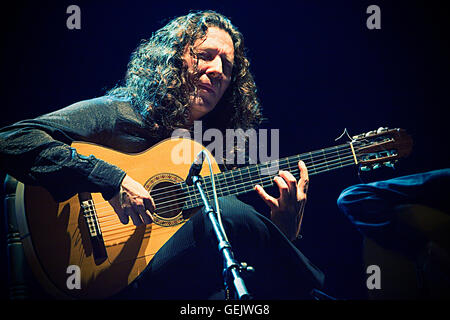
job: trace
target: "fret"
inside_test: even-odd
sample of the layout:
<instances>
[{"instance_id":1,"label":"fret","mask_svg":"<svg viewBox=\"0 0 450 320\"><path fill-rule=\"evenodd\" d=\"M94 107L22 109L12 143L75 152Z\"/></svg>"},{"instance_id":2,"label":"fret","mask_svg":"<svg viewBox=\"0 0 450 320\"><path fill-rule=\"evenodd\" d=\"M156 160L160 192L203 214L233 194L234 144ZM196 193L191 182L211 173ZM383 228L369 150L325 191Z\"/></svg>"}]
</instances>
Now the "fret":
<instances>
[{"instance_id":1,"label":"fret","mask_svg":"<svg viewBox=\"0 0 450 320\"><path fill-rule=\"evenodd\" d=\"M217 174L219 175L215 175L215 180L216 188L218 195L219 196L223 196L224 192L225 189L227 185L225 179L224 181L223 175Z\"/></svg>"},{"instance_id":2,"label":"fret","mask_svg":"<svg viewBox=\"0 0 450 320\"><path fill-rule=\"evenodd\" d=\"M279 164L275 165L274 165L271 163L264 163L257 165L259 170L259 174L262 180L265 177L270 176L276 174L279 170Z\"/></svg>"},{"instance_id":3,"label":"fret","mask_svg":"<svg viewBox=\"0 0 450 320\"><path fill-rule=\"evenodd\" d=\"M200 206L201 204L201 199L200 194L196 191L195 186L187 186L184 182L180 183L186 185L184 186L186 187L182 188L183 192L188 195L189 200L185 202L183 209L188 209Z\"/></svg>"},{"instance_id":4,"label":"fret","mask_svg":"<svg viewBox=\"0 0 450 320\"><path fill-rule=\"evenodd\" d=\"M329 168L328 165L328 163L326 159L325 150L323 149L321 149L323 156L324 161L326 166L327 166L327 170Z\"/></svg>"},{"instance_id":5,"label":"fret","mask_svg":"<svg viewBox=\"0 0 450 320\"><path fill-rule=\"evenodd\" d=\"M181 182L183 183L180 183L180 189L181 189L183 194L187 195L187 201L186 199L184 205L183 209L186 209L191 208L195 206L194 203L195 193L189 189L191 189L191 187L189 186L187 186L185 182Z\"/></svg>"},{"instance_id":6,"label":"fret","mask_svg":"<svg viewBox=\"0 0 450 320\"><path fill-rule=\"evenodd\" d=\"M206 196L209 202L210 201L212 200L210 196L211 193L212 195L212 184L209 176L205 177L202 177L202 185L205 192ZM194 186L194 190L197 191L197 190Z\"/></svg>"},{"instance_id":7,"label":"fret","mask_svg":"<svg viewBox=\"0 0 450 320\"><path fill-rule=\"evenodd\" d=\"M254 182L254 184L258 184L263 185L262 177L260 171L260 167L257 163L256 165L254 165L250 168L249 169L251 173L251 177L250 181Z\"/></svg>"},{"instance_id":8,"label":"fret","mask_svg":"<svg viewBox=\"0 0 450 320\"><path fill-rule=\"evenodd\" d=\"M229 191L232 193L235 193L237 191L236 186L238 182L234 175L235 170L230 170L230 174L232 181L231 185L230 183L230 187Z\"/></svg>"},{"instance_id":9,"label":"fret","mask_svg":"<svg viewBox=\"0 0 450 320\"><path fill-rule=\"evenodd\" d=\"M308 152L309 158L309 159L311 162L309 166L307 166L309 175L310 174L314 174L317 170L317 167L312 155L312 152ZM304 164L309 163L306 161L306 157L305 156L305 160L302 160L306 163Z\"/></svg>"},{"instance_id":10,"label":"fret","mask_svg":"<svg viewBox=\"0 0 450 320\"><path fill-rule=\"evenodd\" d=\"M337 153L339 164L340 162L340 167L342 167L342 163L338 147L336 146L335 148Z\"/></svg>"},{"instance_id":11,"label":"fret","mask_svg":"<svg viewBox=\"0 0 450 320\"><path fill-rule=\"evenodd\" d=\"M284 170L290 171L294 176L294 177L298 178L299 175L295 172L293 173L291 172L298 169L298 161L301 160L302 160L300 156L301 155L295 155L297 156L292 156L288 162L288 165L286 169Z\"/></svg>"},{"instance_id":12,"label":"fret","mask_svg":"<svg viewBox=\"0 0 450 320\"><path fill-rule=\"evenodd\" d=\"M241 169L242 172L241 173L242 176L244 181L252 181L252 175L250 171L250 167L246 167Z\"/></svg>"},{"instance_id":13,"label":"fret","mask_svg":"<svg viewBox=\"0 0 450 320\"><path fill-rule=\"evenodd\" d=\"M297 169L298 165L297 165L299 160L301 159L297 156L293 156L291 161L288 162L288 166L287 170L289 171L293 171L293 170Z\"/></svg>"},{"instance_id":14,"label":"fret","mask_svg":"<svg viewBox=\"0 0 450 320\"><path fill-rule=\"evenodd\" d=\"M216 187L217 193L218 191L218 196L225 196L227 195L227 191L230 187L230 179L229 179L222 173L214 175ZM210 176L208 176L204 178L204 183L209 184L211 185L211 181Z\"/></svg>"}]
</instances>

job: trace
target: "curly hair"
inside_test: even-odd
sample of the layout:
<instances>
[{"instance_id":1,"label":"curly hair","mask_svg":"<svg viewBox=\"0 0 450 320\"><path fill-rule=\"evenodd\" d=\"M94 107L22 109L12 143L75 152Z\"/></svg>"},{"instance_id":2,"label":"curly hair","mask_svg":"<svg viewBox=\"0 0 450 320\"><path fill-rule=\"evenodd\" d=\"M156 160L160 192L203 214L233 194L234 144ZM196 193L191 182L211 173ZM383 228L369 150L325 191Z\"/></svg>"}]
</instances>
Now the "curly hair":
<instances>
[{"instance_id":1,"label":"curly hair","mask_svg":"<svg viewBox=\"0 0 450 320\"><path fill-rule=\"evenodd\" d=\"M217 128L222 131L228 128L234 129L241 128L245 130L259 125L262 119L260 104L256 92L256 86L253 78L249 70L249 62L245 55L243 36L231 22L228 18L216 12L207 10L191 12L187 15L178 17L172 20L166 25L152 34L149 40L143 40L136 50L132 53L125 77L125 84L108 91L107 95L129 99L145 120L153 136L160 138L166 138L177 128L186 128L188 123L190 94L196 93L196 82L198 78L195 73L190 72L183 60L183 54L187 47L191 55L195 55L194 41L205 38L208 27L217 27L227 32L234 43L235 60L230 84L217 106L207 117L207 126Z\"/></svg>"}]
</instances>

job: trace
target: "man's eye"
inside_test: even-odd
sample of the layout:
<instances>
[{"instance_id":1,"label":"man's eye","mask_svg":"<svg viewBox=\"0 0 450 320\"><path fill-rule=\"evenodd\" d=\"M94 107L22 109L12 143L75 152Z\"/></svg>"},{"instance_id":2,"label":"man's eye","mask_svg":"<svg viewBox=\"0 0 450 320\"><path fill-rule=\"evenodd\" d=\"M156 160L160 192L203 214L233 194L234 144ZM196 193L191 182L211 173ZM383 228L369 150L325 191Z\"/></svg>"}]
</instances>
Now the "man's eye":
<instances>
[{"instance_id":1,"label":"man's eye","mask_svg":"<svg viewBox=\"0 0 450 320\"><path fill-rule=\"evenodd\" d=\"M230 76L232 74L232 70L233 68L230 64L226 63L224 65L224 73L228 76Z\"/></svg>"},{"instance_id":2,"label":"man's eye","mask_svg":"<svg viewBox=\"0 0 450 320\"><path fill-rule=\"evenodd\" d=\"M197 56L200 59L204 60L208 60L210 59L210 55L207 53L198 53Z\"/></svg>"}]
</instances>

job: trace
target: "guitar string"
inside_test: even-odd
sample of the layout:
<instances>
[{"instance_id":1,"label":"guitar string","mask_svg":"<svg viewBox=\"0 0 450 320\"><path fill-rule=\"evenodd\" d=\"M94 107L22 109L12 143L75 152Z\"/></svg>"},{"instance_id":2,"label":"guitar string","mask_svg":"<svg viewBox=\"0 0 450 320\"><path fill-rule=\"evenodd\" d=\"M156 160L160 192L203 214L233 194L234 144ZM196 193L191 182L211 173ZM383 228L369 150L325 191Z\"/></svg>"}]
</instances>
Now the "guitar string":
<instances>
[{"instance_id":1,"label":"guitar string","mask_svg":"<svg viewBox=\"0 0 450 320\"><path fill-rule=\"evenodd\" d=\"M345 164L341 161L349 157L344 157L344 155L349 153L339 153L339 149L341 149L344 147L348 147L349 145L347 144L345 145L337 146L329 148L327 149L329 150L333 150L333 154L337 153L338 160L342 163L337 166L333 166L333 164L329 161L325 161L325 166L328 168L324 170L320 170L320 169L319 165L316 165L316 167L312 169L317 171L315 172L311 172L311 174L317 173L341 167L347 164ZM307 155L309 153L305 153L300 155L288 157L277 161L282 165L285 164L290 168L291 164L293 158L296 157L299 159L303 156ZM230 186L226 188L229 193L229 189L233 188L234 186L235 192L240 192L245 191L246 185L246 181L244 180L241 184L243 185L243 189L239 185ZM322 158L326 159L325 150L328 150L326 149L322 149L322 150L314 152L315 153L311 152L309 154L312 161L310 162L314 163L312 155L315 154L321 153L319 156ZM264 181L260 177L263 187L265 182L269 182L269 186L273 184L273 178L269 176L265 180L269 179L269 181ZM100 210L99 211L99 216L101 215L102 220L106 220L107 216L101 213L105 213ZM328 152L328 158L330 158L334 159L335 155L331 156L330 157L330 152ZM114 210L111 211L115 214L111 215L117 219L117 217L114 211ZM122 227L127 226L121 223L118 225ZM165 211L159 211L158 214L163 214L164 212ZM232 171L231 176L234 181L234 176ZM352 164L353 160L349 160L349 164ZM167 207L160 207L161 210L165 209ZM247 169L248 173L250 173L250 169L248 167ZM354 155L351 153L350 158ZM223 180L224 181L226 180L226 176ZM307 161L305 159L305 165ZM323 163L319 164L323 166ZM222 191L222 195L224 192L226 191ZM197 196L195 200L198 200ZM257 170L259 168L256 168L256 172ZM243 190L238 190L238 188ZM316 161L317 163L317 159L316 157ZM254 168L253 166L252 169ZM250 191L252 190L247 190ZM107 225L110 226L112 225Z\"/></svg>"},{"instance_id":2,"label":"guitar string","mask_svg":"<svg viewBox=\"0 0 450 320\"><path fill-rule=\"evenodd\" d=\"M305 154L294 156L277 160L280 166L287 164L289 165L291 159L297 157L299 161L301 156L305 156L305 162L310 161L314 166L320 156L321 160L326 159L330 161L336 159L336 157L339 159L344 159L344 156L354 154L350 151L341 152L335 147L331 147L335 150L331 152L327 155L322 154L315 158L310 157L307 160ZM160 201L166 199L161 195L167 194L167 198L173 197L173 192L178 191L183 187L179 185L184 182L180 182L167 187L161 188L154 195ZM240 173L231 171L219 173L223 175L223 178L219 177L218 183L225 180L232 178L234 180L235 173L238 177ZM249 174L258 173L258 166L252 166L246 167L247 171L246 175ZM101 201L96 204L96 209L101 209L104 207L109 207L109 201ZM318 166L321 163L317 163ZM171 189L168 192L167 189ZM105 204L107 206L101 206ZM258 165L261 166L265 164ZM165 193L161 191L166 191ZM345 146L348 147L348 145Z\"/></svg>"},{"instance_id":3,"label":"guitar string","mask_svg":"<svg viewBox=\"0 0 450 320\"><path fill-rule=\"evenodd\" d=\"M217 186L218 184L219 188L221 183L225 182L225 186L221 188L223 194L226 191L234 190L247 187L249 183L254 185L259 180L261 181L267 177L272 180L275 175L259 175L255 178L250 177L250 180L244 180L247 178L241 174L234 176L230 170L230 177L223 179L218 179ZM328 161L319 164L310 170L311 173L318 169L332 165L333 165L338 161L346 160L352 158L352 155L347 157L340 157L340 159L333 159L333 161ZM158 206L160 210L167 208L167 204L171 205L172 200L161 202L161 198L157 198L159 199ZM292 172L293 174L294 170L298 170L298 167L291 168L291 162L287 162L288 167L283 168ZM206 192L209 192L208 188L210 187L207 180L204 184L205 186ZM193 191L194 187L189 187L185 193L189 193ZM187 194L186 196L179 198L185 200L193 196ZM231 184L227 180L231 180L235 183ZM172 197L167 197L163 199L170 198Z\"/></svg>"},{"instance_id":4,"label":"guitar string","mask_svg":"<svg viewBox=\"0 0 450 320\"><path fill-rule=\"evenodd\" d=\"M105 241L111 241L118 240L125 237L130 236L134 233L134 230L138 227L130 222L127 226L121 223L111 224L107 226L113 229L107 229L105 236L109 238ZM325 162L326 170L324 166L323 169L318 169L314 172L310 172L311 175L332 170L345 166L353 164L353 153L348 161L341 161L341 163L336 165L328 165ZM156 227L152 225L152 231L165 227L161 227L163 226ZM265 182L269 182L269 185L273 185L271 181L266 181L262 183L263 187ZM117 217L114 212L113 216ZM118 233L114 231L120 230ZM299 171L297 168L295 171ZM289 167L290 165L288 160ZM115 226L119 226L115 228ZM128 232L128 234L124 233ZM245 185L244 188L245 191Z\"/></svg>"},{"instance_id":5,"label":"guitar string","mask_svg":"<svg viewBox=\"0 0 450 320\"><path fill-rule=\"evenodd\" d=\"M316 171L315 173L319 173L328 171L334 169L336 169L345 165L348 165L353 163L353 161L351 160L347 160L347 161L342 163L342 164L331 166L331 168L324 169ZM267 178L263 180L265 180L262 184L263 188L271 185L274 183L270 180L270 177ZM103 222L108 221L103 218L108 217L104 214L108 212L102 211L104 212L99 213L100 224ZM106 226L108 227L115 226L121 226L119 227L127 226L120 222L115 224ZM109 212L114 213L109 216L116 217L117 220L117 216L114 211L115 210L109 210ZM113 231L110 229L105 229L105 231ZM246 189L242 189L239 191L243 191ZM162 212L157 213L162 215ZM299 171L298 168L297 171ZM210 194L207 195L210 196ZM102 229L103 231L103 226Z\"/></svg>"},{"instance_id":6,"label":"guitar string","mask_svg":"<svg viewBox=\"0 0 450 320\"><path fill-rule=\"evenodd\" d=\"M129 236L131 236L134 231L137 227L132 223L130 218L130 222L126 225L123 224L119 222L119 223L112 224L107 226L108 227L101 227L102 232L104 237L104 241L108 242L120 239ZM152 232L166 227L161 226L155 227L157 226L152 225ZM346 165L351 164L352 164L352 161L347 161ZM321 172L325 172L329 170L322 170ZM100 223L101 226L104 223ZM128 232L128 234L124 233ZM335 167L338 168L340 167ZM105 230L104 232L102 231Z\"/></svg>"},{"instance_id":7,"label":"guitar string","mask_svg":"<svg viewBox=\"0 0 450 320\"><path fill-rule=\"evenodd\" d=\"M263 185L263 186L267 186L267 184L268 182L270 186L273 183L271 182L266 180ZM352 164L352 161L346 161L348 162L343 164L343 165ZM324 172L328 171L328 169L320 171L319 171L316 173ZM341 167L340 166L336 166L333 168L331 169L337 168ZM116 217L116 215L114 214L111 216ZM119 225L126 226L124 225L120 223Z\"/></svg>"},{"instance_id":8,"label":"guitar string","mask_svg":"<svg viewBox=\"0 0 450 320\"><path fill-rule=\"evenodd\" d=\"M235 190L237 192L244 190L248 187L249 183L253 184L257 184L259 182L263 183L268 180L272 180L275 175L268 175L263 177L259 176L259 179L251 179L246 181L242 175L235 177L242 181L236 184L227 183L227 185L221 188L222 194L231 190ZM194 188L195 187L191 186L191 190L187 189L184 190L184 197L178 197L168 201L162 202L158 202L158 210L157 214L162 214L172 210L171 208L167 211L165 209L184 203L188 199L192 199L193 196L198 201L198 197L191 194ZM336 161L327 161L323 163L317 164L313 170L317 171L327 167L327 171L330 166L335 166L335 168L340 168L339 162L342 162L342 160L350 160L350 164L353 159L351 155L346 157L342 157L337 164ZM109 206L95 207L99 216L105 208L109 209L112 207L108 205ZM205 192L209 197L211 190L208 190L208 186L206 182ZM296 168L289 170L293 173L296 174L298 170L298 167L294 167ZM219 187L221 182L227 182L227 179L222 179L217 182ZM314 174L314 171L310 170L310 174Z\"/></svg>"},{"instance_id":9,"label":"guitar string","mask_svg":"<svg viewBox=\"0 0 450 320\"><path fill-rule=\"evenodd\" d=\"M195 194L194 196L190 196L182 198L177 198L171 201L172 203L168 206L159 206L156 214L161 215L171 211L175 206L180 205L186 202L185 199L187 198L191 198L191 205L195 206L194 204L200 201L199 195ZM234 189L232 193L238 194L246 191L252 191L253 187L246 183L241 183L226 190L221 189L219 192L223 197L225 193L230 193L230 189ZM348 160L347 163L343 163L338 165L334 165L333 167L322 170L318 169L316 172L310 173L313 174L318 173L334 169L336 169L348 164L352 164L352 160ZM261 179L260 183L254 183L256 184L260 184L264 187L268 182L271 186L273 183L273 176L268 176ZM107 217L104 215L105 211L103 210L98 210L98 215L100 219ZM212 191L210 190L205 190L207 197L211 197ZM298 169L292 170L293 174L299 173ZM115 212L110 210L107 212ZM111 215L114 216L115 214Z\"/></svg>"},{"instance_id":10,"label":"guitar string","mask_svg":"<svg viewBox=\"0 0 450 320\"><path fill-rule=\"evenodd\" d=\"M248 181L244 179L247 178L240 173L234 176L231 170L228 177L219 178L217 183L220 187L220 184L225 182L227 184L221 188L222 192L240 188L242 184L245 187L247 183L252 182L252 177L251 176L252 172L248 168L248 173L244 174L250 176L250 180ZM166 205L172 206L175 204L171 204L176 200L173 200L174 195L173 194L166 197L161 197L155 198L163 194L167 194L167 192L154 195L154 199L158 201L158 209L162 210L168 207ZM326 161L321 163L317 163L312 169L310 168L310 172L314 172L311 170L320 170L321 166L327 166L334 165L336 161L340 161L352 158L352 155L348 156L343 156L346 154L341 154L338 159L334 157L332 161ZM192 197L190 194L194 188L193 186L184 187L179 187L178 183L177 190L183 191L184 197L177 197L176 201L177 200L185 200ZM96 205L96 209L100 211L105 208L110 208L109 204L105 206ZM279 166L288 165L287 169L293 171L290 167L292 163L288 161L282 165L281 162ZM259 174L259 178L253 179L254 181L261 180L261 176ZM227 181L229 180L233 180L233 182L240 182L232 184ZM208 189L208 184L206 180L205 185L205 189ZM168 201L161 201L167 199L173 199ZM308 161L306 159L305 165ZM253 170L254 172L259 170Z\"/></svg>"},{"instance_id":11,"label":"guitar string","mask_svg":"<svg viewBox=\"0 0 450 320\"><path fill-rule=\"evenodd\" d=\"M341 155L339 151L343 149L349 149L346 151L351 151L349 144L340 145L319 150L298 155L296 155L276 160L274 161L290 161L291 159L296 157L300 159L303 157L313 161L316 159L328 157L330 158L337 155L337 157ZM173 189L168 191L173 191L178 190L178 184L174 184L176 185L172 185L158 189L158 192L165 191L171 189ZM268 163L259 164L250 166L248 166L253 168L259 166L267 165ZM230 170L226 172L220 172L225 175L229 174ZM108 201L98 202L99 205L107 202ZM363 144L363 141L358 141L359 144ZM326 155L325 152L329 152ZM355 143L354 146L355 149ZM157 193L160 194L162 193Z\"/></svg>"},{"instance_id":12,"label":"guitar string","mask_svg":"<svg viewBox=\"0 0 450 320\"><path fill-rule=\"evenodd\" d=\"M252 167L252 168L247 167L249 172L244 174L250 176L250 180L244 180L248 177L243 176L242 173L237 173L236 176L233 174L233 170L228 171L229 175L228 177L223 176L217 179L217 184L219 185L224 182L227 184L221 189L224 190L228 190L235 189L243 184L250 183L254 180L261 180L261 176L257 168ZM340 161L352 158L352 154L348 156L348 152L347 154L342 154L337 158L333 158L329 160L315 164L314 168L310 167L309 171L316 170L321 168L321 166L327 166L335 164L336 161ZM161 200L172 199L174 195L168 192L153 194L154 199L158 201L158 208L163 209L166 204L173 202L173 200L165 201ZM189 193L192 192L195 187L193 186L181 187L180 184L182 183L178 183L175 190L180 191L184 191L183 193L188 194L180 198L179 196L177 199L182 199L184 200L190 197ZM289 170L292 170L291 165L294 164L290 161L286 161L283 163L279 162L279 167L283 167ZM96 209L100 210L106 207L109 208L110 206L109 204L106 206L96 205ZM233 180L233 182L239 181L239 183L230 184L227 180ZM162 194L167 194L169 193L168 197L161 197ZM254 178L252 175L258 174L259 178ZM307 164L308 160L305 160L305 165L310 166L310 164ZM208 186L208 180L205 183L207 190ZM107 203L106 201L101 203ZM287 168L285 167L287 164ZM267 175L263 175L264 177Z\"/></svg>"}]
</instances>

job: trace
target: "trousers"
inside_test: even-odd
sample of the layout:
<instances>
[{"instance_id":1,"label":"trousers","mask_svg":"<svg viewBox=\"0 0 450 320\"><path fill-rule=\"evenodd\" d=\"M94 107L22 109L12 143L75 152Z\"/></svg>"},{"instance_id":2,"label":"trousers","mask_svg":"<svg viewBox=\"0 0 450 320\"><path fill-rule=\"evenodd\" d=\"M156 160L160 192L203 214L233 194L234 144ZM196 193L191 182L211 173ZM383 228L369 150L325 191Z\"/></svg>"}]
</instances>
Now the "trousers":
<instances>
[{"instance_id":1,"label":"trousers","mask_svg":"<svg viewBox=\"0 0 450 320\"><path fill-rule=\"evenodd\" d=\"M324 274L308 260L296 246L284 236L278 228L267 218L259 213L251 206L246 204L235 197L231 196L218 199L224 228L237 261L245 262L256 270L243 276L247 289L254 299L312 299L311 290L323 287ZM222 255L218 249L218 243L210 221L204 211L200 210L188 220L156 254L144 271L127 289L112 298L115 299L152 299L156 300L191 299L197 300L210 299L225 299Z\"/></svg>"}]
</instances>

